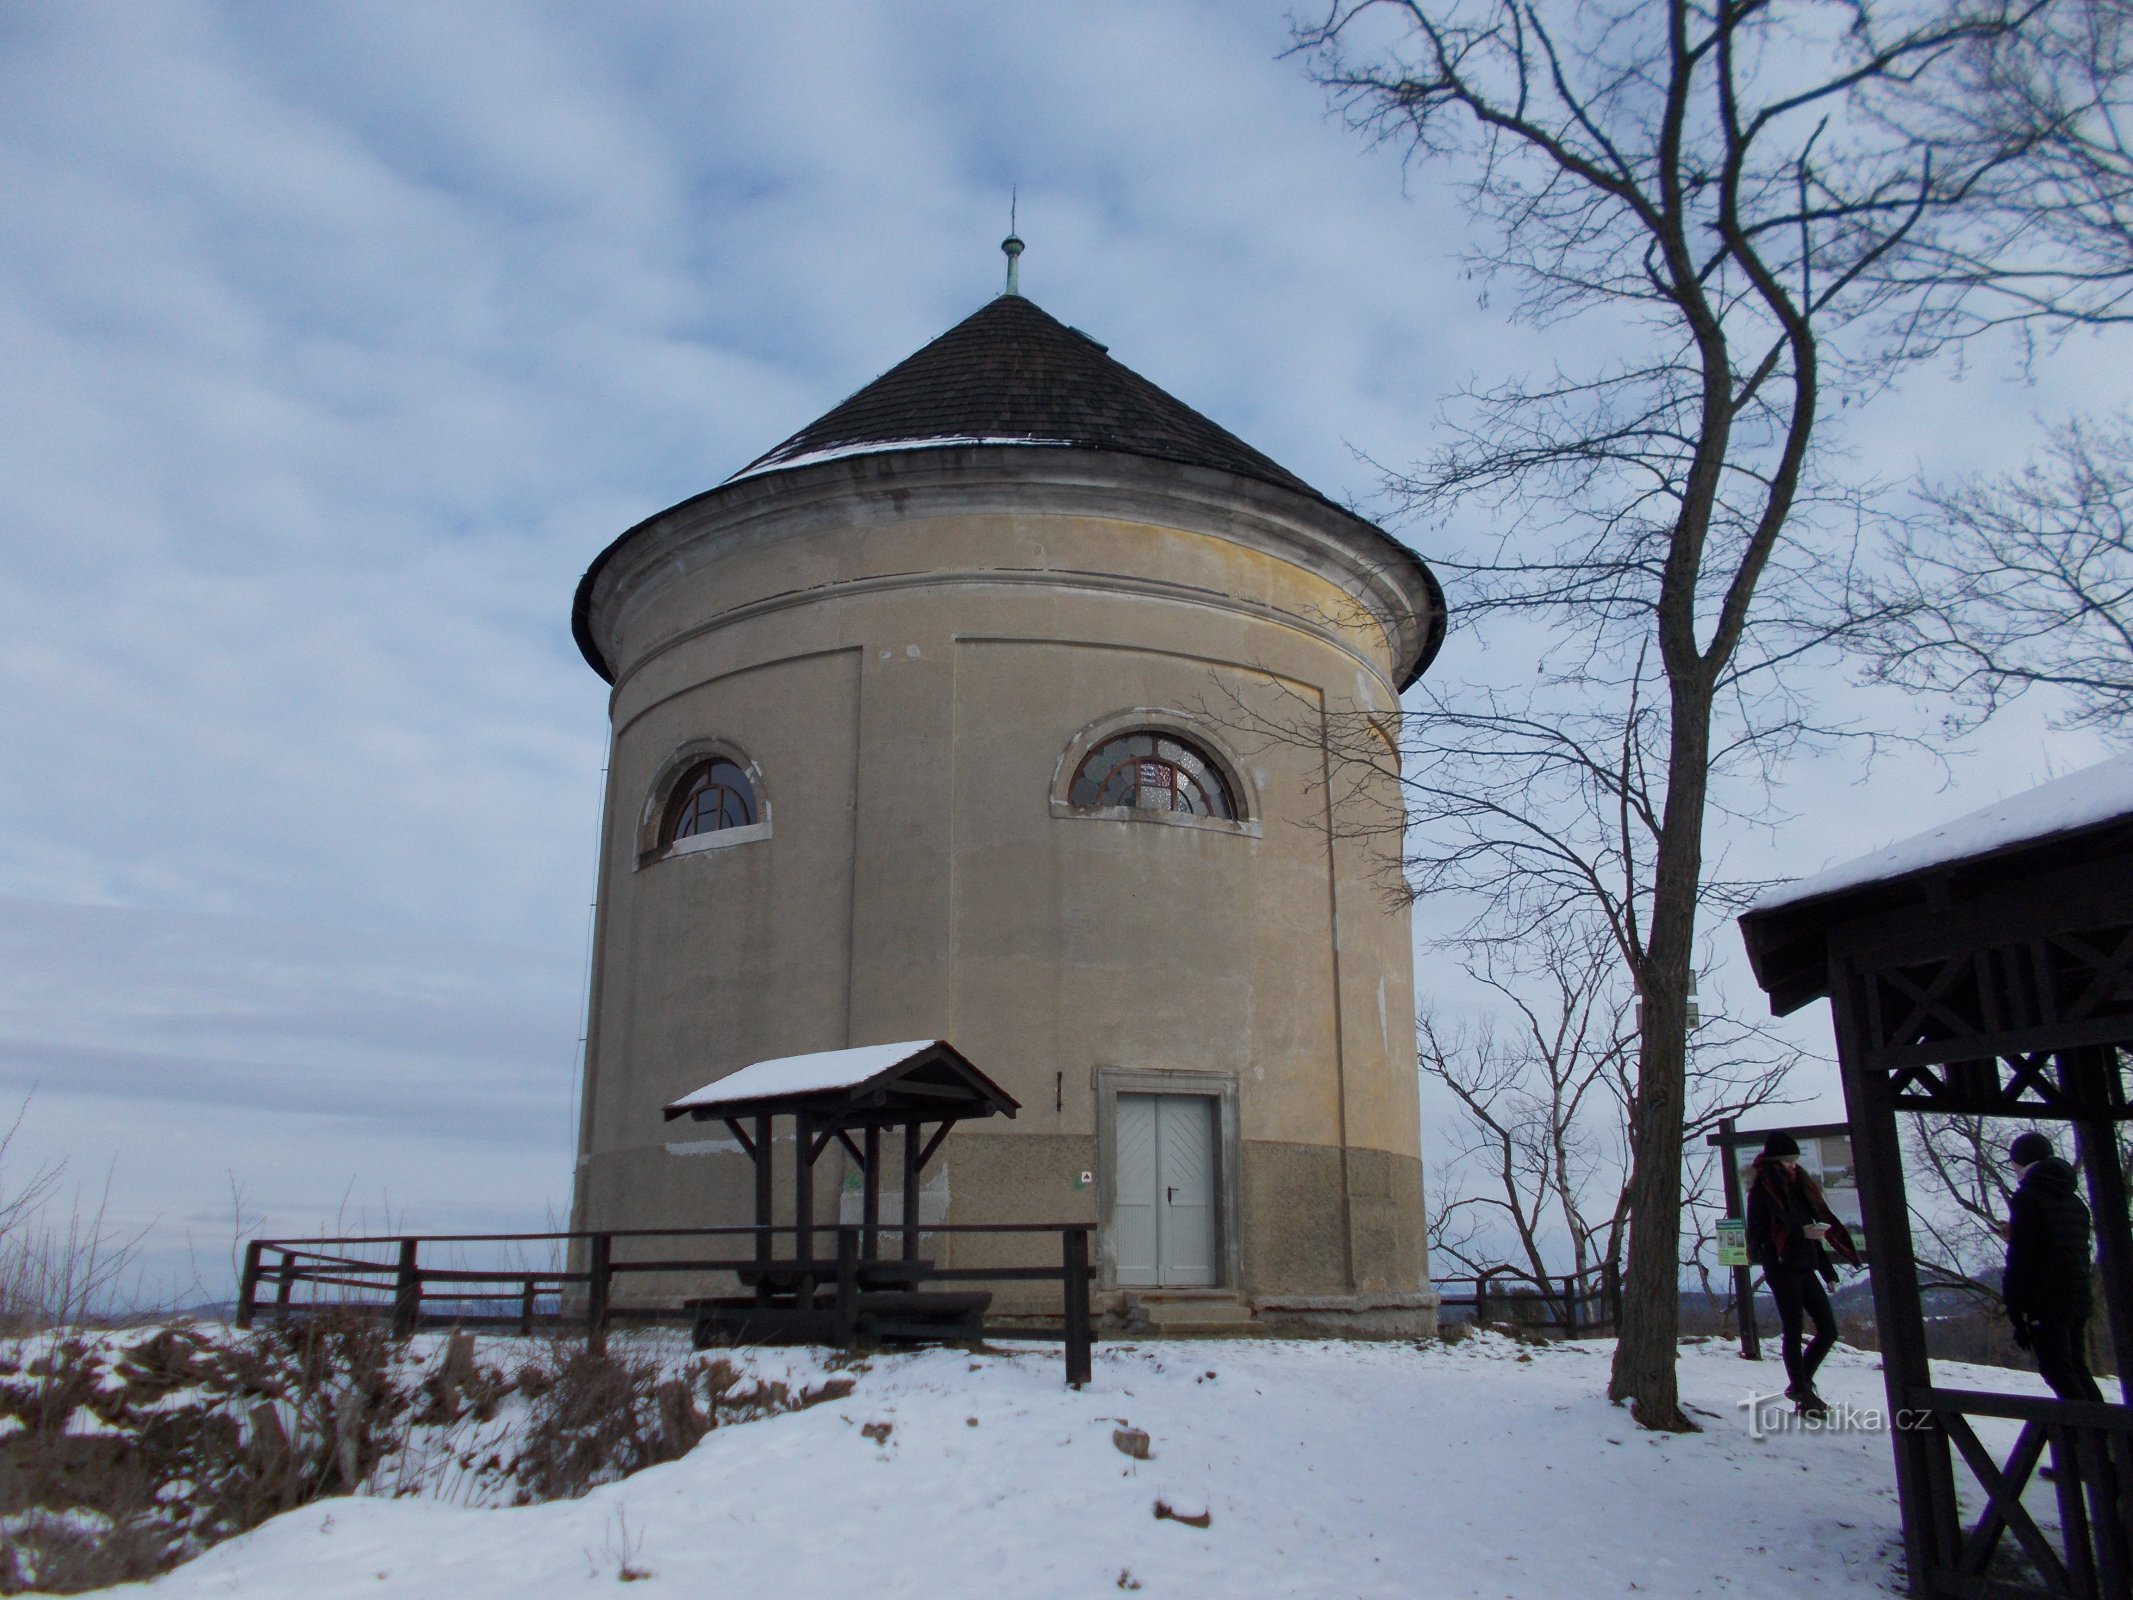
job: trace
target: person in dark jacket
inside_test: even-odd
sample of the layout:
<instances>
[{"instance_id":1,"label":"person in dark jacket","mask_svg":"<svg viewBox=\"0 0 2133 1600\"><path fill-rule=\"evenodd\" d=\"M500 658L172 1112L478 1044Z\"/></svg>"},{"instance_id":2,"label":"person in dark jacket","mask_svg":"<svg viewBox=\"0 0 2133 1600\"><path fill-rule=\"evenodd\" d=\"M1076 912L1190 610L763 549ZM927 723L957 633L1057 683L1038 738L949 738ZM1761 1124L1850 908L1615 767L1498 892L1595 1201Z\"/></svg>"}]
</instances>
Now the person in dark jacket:
<instances>
[{"instance_id":1,"label":"person in dark jacket","mask_svg":"<svg viewBox=\"0 0 2133 1600\"><path fill-rule=\"evenodd\" d=\"M1815 1372L1839 1336L1839 1329L1822 1280L1833 1286L1838 1278L1829 1250L1856 1266L1861 1259L1842 1222L1833 1215L1813 1177L1798 1168L1799 1144L1790 1134L1771 1133L1755 1162L1747 1204L1746 1233L1751 1260L1762 1269L1781 1318L1783 1359L1789 1379L1786 1394L1805 1415L1823 1415L1830 1409L1813 1387ZM1803 1323L1810 1317L1815 1325L1814 1341L1802 1350Z\"/></svg>"},{"instance_id":2,"label":"person in dark jacket","mask_svg":"<svg viewBox=\"0 0 2133 1600\"><path fill-rule=\"evenodd\" d=\"M2102 1402L2101 1392L2084 1358L2085 1329L2093 1307L2090 1286L2091 1218L2079 1192L2074 1168L2056 1156L2046 1136L2032 1129L2016 1137L2008 1151L2018 1176L2006 1228L2007 1248L2002 1294L2018 1345L2033 1352L2041 1375L2062 1400Z\"/></svg>"}]
</instances>

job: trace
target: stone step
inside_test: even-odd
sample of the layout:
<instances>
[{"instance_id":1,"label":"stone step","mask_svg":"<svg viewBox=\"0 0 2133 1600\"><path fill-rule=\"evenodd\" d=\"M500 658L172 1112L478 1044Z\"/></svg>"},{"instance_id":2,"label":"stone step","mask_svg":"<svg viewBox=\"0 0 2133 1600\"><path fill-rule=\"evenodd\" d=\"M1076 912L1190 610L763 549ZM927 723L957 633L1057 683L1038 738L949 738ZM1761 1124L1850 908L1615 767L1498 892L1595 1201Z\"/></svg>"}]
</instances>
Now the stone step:
<instances>
[{"instance_id":1,"label":"stone step","mask_svg":"<svg viewBox=\"0 0 2133 1600\"><path fill-rule=\"evenodd\" d=\"M1230 1295L1170 1295L1151 1293L1135 1296L1129 1303L1129 1313L1136 1322L1145 1319L1150 1334L1169 1336L1202 1337L1254 1332L1258 1326L1250 1305Z\"/></svg>"}]
</instances>

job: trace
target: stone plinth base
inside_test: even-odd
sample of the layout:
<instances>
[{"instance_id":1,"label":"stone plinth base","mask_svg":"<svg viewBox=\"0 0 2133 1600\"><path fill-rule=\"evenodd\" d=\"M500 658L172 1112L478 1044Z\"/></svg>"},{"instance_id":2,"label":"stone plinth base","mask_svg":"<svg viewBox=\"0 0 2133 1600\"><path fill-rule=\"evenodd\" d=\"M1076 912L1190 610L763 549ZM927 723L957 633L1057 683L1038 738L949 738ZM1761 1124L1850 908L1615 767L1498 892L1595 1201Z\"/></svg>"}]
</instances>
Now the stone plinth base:
<instances>
[{"instance_id":1,"label":"stone plinth base","mask_svg":"<svg viewBox=\"0 0 2133 1600\"><path fill-rule=\"evenodd\" d=\"M1438 1298L1433 1292L1243 1297L1225 1290L1126 1290L1113 1290L1097 1299L1101 1331L1105 1337L1313 1337L1405 1339L1433 1337L1436 1331Z\"/></svg>"},{"instance_id":2,"label":"stone plinth base","mask_svg":"<svg viewBox=\"0 0 2133 1600\"><path fill-rule=\"evenodd\" d=\"M1363 1293L1348 1295L1258 1297L1252 1304L1258 1321L1267 1332L1306 1336L1364 1338L1424 1338L1436 1335L1439 1297L1432 1291L1413 1293Z\"/></svg>"}]
</instances>

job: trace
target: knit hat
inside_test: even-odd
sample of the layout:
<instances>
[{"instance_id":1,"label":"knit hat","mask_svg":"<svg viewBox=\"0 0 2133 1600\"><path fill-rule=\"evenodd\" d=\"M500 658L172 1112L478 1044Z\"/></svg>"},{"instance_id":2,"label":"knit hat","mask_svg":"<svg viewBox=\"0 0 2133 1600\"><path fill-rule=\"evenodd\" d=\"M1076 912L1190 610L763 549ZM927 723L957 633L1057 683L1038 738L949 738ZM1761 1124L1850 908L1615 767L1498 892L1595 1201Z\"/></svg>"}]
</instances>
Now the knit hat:
<instances>
[{"instance_id":1,"label":"knit hat","mask_svg":"<svg viewBox=\"0 0 2133 1600\"><path fill-rule=\"evenodd\" d=\"M1781 1131L1770 1134L1766 1139L1761 1155L1770 1158L1789 1156L1797 1157L1800 1153L1800 1147L1796 1139L1787 1133Z\"/></svg>"},{"instance_id":2,"label":"knit hat","mask_svg":"<svg viewBox=\"0 0 2133 1600\"><path fill-rule=\"evenodd\" d=\"M2008 1154L2010 1162L2016 1165L2025 1166L2052 1157L2055 1153L2050 1140L2041 1132L2029 1130L2017 1136L2009 1147Z\"/></svg>"}]
</instances>

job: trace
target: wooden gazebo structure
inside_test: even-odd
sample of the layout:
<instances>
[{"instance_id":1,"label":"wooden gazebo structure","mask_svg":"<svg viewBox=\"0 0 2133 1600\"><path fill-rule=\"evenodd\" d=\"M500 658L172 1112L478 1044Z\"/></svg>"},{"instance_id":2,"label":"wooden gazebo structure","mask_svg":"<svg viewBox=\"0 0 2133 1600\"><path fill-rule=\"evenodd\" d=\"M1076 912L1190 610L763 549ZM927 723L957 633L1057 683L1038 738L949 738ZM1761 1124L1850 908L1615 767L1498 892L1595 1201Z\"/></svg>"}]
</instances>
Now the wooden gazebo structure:
<instances>
[{"instance_id":1,"label":"wooden gazebo structure","mask_svg":"<svg viewBox=\"0 0 2133 1600\"><path fill-rule=\"evenodd\" d=\"M396 1337L430 1326L582 1324L590 1352L600 1353L613 1320L693 1320L698 1342L869 1344L887 1339L1060 1338L1068 1383L1079 1388L1093 1377L1088 1221L924 1224L919 1205L925 1167L955 1123L1018 1112L1018 1103L946 1042L935 1040L851 1049L754 1063L669 1105L665 1117L723 1122L754 1164L754 1223L583 1229L562 1233L250 1240L236 1307L238 1326L249 1327L256 1316L389 1314ZM1058 1236L1057 1264L937 1264L919 1257L924 1242L973 1235L992 1240ZM863 1174L863 1221L816 1226L813 1170L833 1139L851 1154ZM1024 1311L1011 1326L985 1326L992 1295L965 1286L993 1280L1061 1284L1059 1324L1033 1323ZM774 1126L781 1116L793 1121L792 1222L775 1221ZM647 1280L698 1288L735 1279L746 1292L678 1301L661 1289L614 1304L617 1283ZM883 1135L901 1135L902 1211L891 1224L882 1219L882 1184L894 1157ZM900 1231L901 1253L884 1258L881 1235ZM817 1249L818 1232L832 1236L832 1254Z\"/></svg>"},{"instance_id":2,"label":"wooden gazebo structure","mask_svg":"<svg viewBox=\"0 0 2133 1600\"><path fill-rule=\"evenodd\" d=\"M944 1040L861 1047L755 1062L664 1107L664 1117L722 1122L754 1163L755 1266L740 1273L749 1296L697 1301L699 1338L721 1335L808 1340L847 1336L854 1321L879 1330L920 1335L937 1331L974 1331L989 1294L921 1293L917 1286L935 1273L920 1257L921 1174L953 1127L962 1120L1015 1115L1020 1104ZM847 1151L863 1175L856 1263L817 1258L814 1166L833 1140ZM774 1122L791 1117L794 1131L792 1257L774 1252ZM901 1134L901 1255L884 1259L880 1249L884 1133ZM819 1304L817 1288L842 1282L852 1304Z\"/></svg>"},{"instance_id":3,"label":"wooden gazebo structure","mask_svg":"<svg viewBox=\"0 0 2133 1600\"><path fill-rule=\"evenodd\" d=\"M1767 896L1739 920L1757 978L1780 1016L1827 995L1832 1010L1865 1226L1874 1246L1873 1284L1912 1591L1920 1595L2056 1595L2124 1597L2133 1591L2133 1243L2117 1131L2129 1114L2123 1052L2133 1048L2133 759L2120 757ZM2069 1125L2094 1219L2105 1316L2119 1376L2120 1403L2098 1405L1936 1387L1929 1366L1899 1145L1897 1113L1982 1115ZM2048 1448L2056 1468L2057 1530L2040 1525L2020 1497ZM2001 1463L1981 1443L1969 1420L1983 1415L2022 1423L2013 1452ZM1966 1529L1957 1496L1956 1455L1983 1490L1983 1515ZM2010 1533L2025 1562L2001 1548Z\"/></svg>"}]
</instances>

